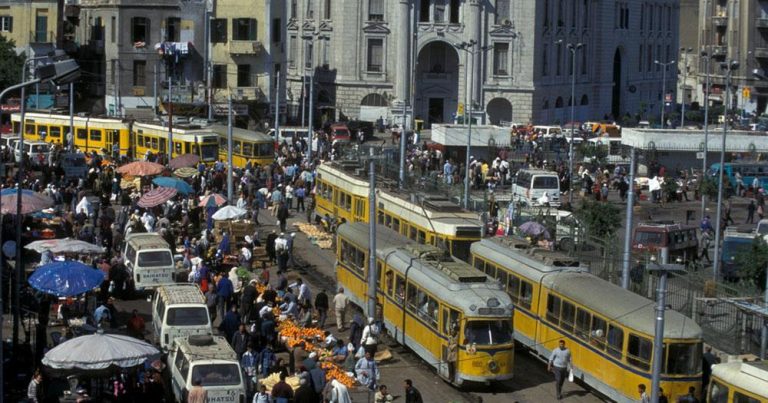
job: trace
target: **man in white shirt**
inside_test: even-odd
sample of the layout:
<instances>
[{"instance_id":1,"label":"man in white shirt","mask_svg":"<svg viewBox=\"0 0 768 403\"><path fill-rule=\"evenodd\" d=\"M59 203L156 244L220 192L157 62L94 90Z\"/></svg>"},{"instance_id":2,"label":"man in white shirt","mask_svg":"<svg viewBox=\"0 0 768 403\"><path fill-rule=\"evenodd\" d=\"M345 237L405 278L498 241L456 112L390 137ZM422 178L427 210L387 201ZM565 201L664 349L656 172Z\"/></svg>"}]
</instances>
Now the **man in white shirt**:
<instances>
[{"instance_id":1,"label":"man in white shirt","mask_svg":"<svg viewBox=\"0 0 768 403\"><path fill-rule=\"evenodd\" d=\"M553 372L555 377L557 397L558 400L562 399L562 386L568 376L568 371L571 365L571 351L565 347L565 341L560 339L558 348L553 350L550 356L548 364L548 371Z\"/></svg>"},{"instance_id":2,"label":"man in white shirt","mask_svg":"<svg viewBox=\"0 0 768 403\"><path fill-rule=\"evenodd\" d=\"M334 296L333 300L337 326L338 331L344 331L344 321L346 308L348 301L348 297L344 293L344 288L340 287L337 294Z\"/></svg>"},{"instance_id":3,"label":"man in white shirt","mask_svg":"<svg viewBox=\"0 0 768 403\"><path fill-rule=\"evenodd\" d=\"M303 304L311 304L312 294L311 296L311 291L307 285L303 281L300 277L297 281L298 291L299 289L298 297L298 301Z\"/></svg>"}]
</instances>

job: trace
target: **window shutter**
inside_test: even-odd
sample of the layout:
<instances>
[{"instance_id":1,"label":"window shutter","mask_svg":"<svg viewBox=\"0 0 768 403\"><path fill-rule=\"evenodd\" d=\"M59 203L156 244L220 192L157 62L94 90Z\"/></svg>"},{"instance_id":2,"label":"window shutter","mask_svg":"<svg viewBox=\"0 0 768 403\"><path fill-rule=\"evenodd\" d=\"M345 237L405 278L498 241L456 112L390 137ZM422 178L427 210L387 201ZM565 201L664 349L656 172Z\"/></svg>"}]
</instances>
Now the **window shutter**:
<instances>
[{"instance_id":1,"label":"window shutter","mask_svg":"<svg viewBox=\"0 0 768 403\"><path fill-rule=\"evenodd\" d=\"M6 18L8 18L8 32L13 32L13 17L11 16L10 16Z\"/></svg>"},{"instance_id":2,"label":"window shutter","mask_svg":"<svg viewBox=\"0 0 768 403\"><path fill-rule=\"evenodd\" d=\"M254 41L258 39L257 36L257 20L255 19L250 19L249 22L249 38Z\"/></svg>"}]
</instances>

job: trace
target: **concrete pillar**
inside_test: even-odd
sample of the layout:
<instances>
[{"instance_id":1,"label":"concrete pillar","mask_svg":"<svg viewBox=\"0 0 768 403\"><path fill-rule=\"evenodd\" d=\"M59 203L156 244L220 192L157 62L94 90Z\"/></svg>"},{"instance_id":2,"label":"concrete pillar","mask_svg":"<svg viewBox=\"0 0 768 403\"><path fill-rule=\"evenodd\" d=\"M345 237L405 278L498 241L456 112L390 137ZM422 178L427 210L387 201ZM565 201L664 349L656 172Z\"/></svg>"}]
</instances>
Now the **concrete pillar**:
<instances>
[{"instance_id":1,"label":"concrete pillar","mask_svg":"<svg viewBox=\"0 0 768 403\"><path fill-rule=\"evenodd\" d=\"M396 54L398 52L398 62L396 72L396 95L398 99L404 102L409 99L408 85L410 80L409 70L410 48L409 44L410 34L410 19L409 0L399 0L397 18L399 25L398 29Z\"/></svg>"},{"instance_id":2,"label":"concrete pillar","mask_svg":"<svg viewBox=\"0 0 768 403\"><path fill-rule=\"evenodd\" d=\"M470 80L473 81L471 99L480 104L479 110L483 108L482 101L479 97L481 90L481 82L479 78L483 76L480 70L482 52L478 49L483 46L482 35L482 20L481 5L479 0L470 0L469 21L469 27L468 32L470 39L476 40L475 53L472 59L473 66L470 69Z\"/></svg>"}]
</instances>

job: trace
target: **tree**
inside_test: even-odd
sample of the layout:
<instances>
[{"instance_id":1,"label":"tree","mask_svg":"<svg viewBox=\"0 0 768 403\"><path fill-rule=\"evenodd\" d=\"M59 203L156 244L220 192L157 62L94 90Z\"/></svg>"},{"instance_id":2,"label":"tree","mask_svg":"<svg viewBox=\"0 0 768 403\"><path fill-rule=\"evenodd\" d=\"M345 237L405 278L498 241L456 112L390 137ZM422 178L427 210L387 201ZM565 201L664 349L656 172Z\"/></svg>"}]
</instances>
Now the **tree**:
<instances>
[{"instance_id":1,"label":"tree","mask_svg":"<svg viewBox=\"0 0 768 403\"><path fill-rule=\"evenodd\" d=\"M620 209L614 204L585 199L584 204L573 213L583 223L589 235L599 238L605 239L611 237L621 225Z\"/></svg>"},{"instance_id":2,"label":"tree","mask_svg":"<svg viewBox=\"0 0 768 403\"><path fill-rule=\"evenodd\" d=\"M768 265L768 243L760 236L754 238L754 240L749 249L735 255L735 261L740 275L741 281L757 287L761 289L765 288L765 282L766 268Z\"/></svg>"},{"instance_id":3,"label":"tree","mask_svg":"<svg viewBox=\"0 0 768 403\"><path fill-rule=\"evenodd\" d=\"M18 84L21 77L22 67L24 63L24 56L20 55L17 55L14 49L15 44L12 40L8 40L4 36L0 35L0 73L0 90L4 89L14 84Z\"/></svg>"}]
</instances>

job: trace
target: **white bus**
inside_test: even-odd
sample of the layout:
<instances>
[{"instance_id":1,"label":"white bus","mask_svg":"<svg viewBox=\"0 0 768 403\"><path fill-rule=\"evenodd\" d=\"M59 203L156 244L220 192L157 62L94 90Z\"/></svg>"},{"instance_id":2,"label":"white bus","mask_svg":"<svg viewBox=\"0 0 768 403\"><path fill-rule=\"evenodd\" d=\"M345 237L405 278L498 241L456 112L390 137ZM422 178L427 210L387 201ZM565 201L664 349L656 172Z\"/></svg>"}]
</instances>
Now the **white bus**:
<instances>
[{"instance_id":1,"label":"white bus","mask_svg":"<svg viewBox=\"0 0 768 403\"><path fill-rule=\"evenodd\" d=\"M184 283L160 286L154 296L152 306L153 332L157 344L165 351L171 348L173 342L176 338L192 335L212 335L212 326L205 298L197 285L189 283Z\"/></svg>"},{"instance_id":2,"label":"white bus","mask_svg":"<svg viewBox=\"0 0 768 403\"><path fill-rule=\"evenodd\" d=\"M175 339L173 348L168 357L168 365L170 369L172 389L176 401L186 402L189 391L197 380L201 383L202 387L206 390L209 402L227 402L238 403L245 402L246 396L246 388L242 371L235 352L223 336L190 336Z\"/></svg>"},{"instance_id":3,"label":"white bus","mask_svg":"<svg viewBox=\"0 0 768 403\"><path fill-rule=\"evenodd\" d=\"M140 290L145 288L156 287L160 285L174 283L175 266L172 252L168 243L158 233L132 233L126 237L123 255L126 266L130 273L136 289Z\"/></svg>"}]
</instances>

